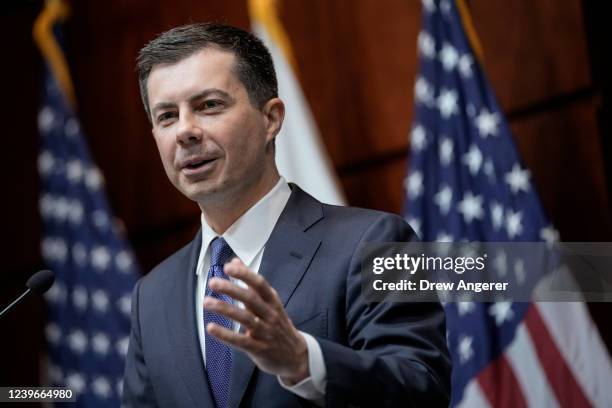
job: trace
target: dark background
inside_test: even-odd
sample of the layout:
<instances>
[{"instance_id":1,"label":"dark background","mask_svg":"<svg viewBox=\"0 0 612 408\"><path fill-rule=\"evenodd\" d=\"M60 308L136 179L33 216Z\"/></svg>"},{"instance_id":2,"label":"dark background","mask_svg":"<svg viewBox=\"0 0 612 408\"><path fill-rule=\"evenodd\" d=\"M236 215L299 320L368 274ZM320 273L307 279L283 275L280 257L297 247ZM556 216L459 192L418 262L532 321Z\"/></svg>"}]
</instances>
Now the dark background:
<instances>
[{"instance_id":1,"label":"dark background","mask_svg":"<svg viewBox=\"0 0 612 408\"><path fill-rule=\"evenodd\" d=\"M565 241L612 241L609 192L612 179L612 150L610 136L610 97L609 30L602 2L573 0L467 0L484 52L485 69L511 125L523 159L531 171L545 208ZM420 28L421 8L418 0L284 0L281 17L291 39L300 71L301 83L350 204L394 212L401 210L412 114L413 82L417 66L416 37ZM144 271L149 269L192 238L199 225L199 208L176 192L165 177L140 101L133 61L139 48L157 33L182 23L215 20L250 29L246 0L207 1L203 0L109 0L101 1L72 1L72 16L66 27L66 40L81 122L93 155L105 175L108 197L116 215L122 219ZM2 214L0 292L0 306L18 296L29 274L43 267L39 249L41 226L38 213L38 177L36 167L38 140L36 121L43 64L31 37L32 23L42 7L42 1L4 0L0 6L0 21L2 94L0 104ZM44 307L41 299L30 299L0 321L0 385L37 385L43 348ZM590 308L609 348L612 344L612 332L606 319L612 308L607 304L591 304Z\"/></svg>"}]
</instances>

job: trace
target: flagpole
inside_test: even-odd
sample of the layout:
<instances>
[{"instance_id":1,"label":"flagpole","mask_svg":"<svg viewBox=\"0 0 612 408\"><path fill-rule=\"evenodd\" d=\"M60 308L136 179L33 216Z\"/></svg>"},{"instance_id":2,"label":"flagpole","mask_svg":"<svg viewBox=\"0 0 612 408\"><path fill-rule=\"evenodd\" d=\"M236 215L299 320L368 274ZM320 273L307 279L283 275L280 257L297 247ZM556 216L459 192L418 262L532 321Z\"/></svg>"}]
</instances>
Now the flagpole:
<instances>
[{"instance_id":1,"label":"flagpole","mask_svg":"<svg viewBox=\"0 0 612 408\"><path fill-rule=\"evenodd\" d=\"M463 26L465 32L472 49L480 64L483 64L484 60L484 54L482 46L474 26L472 18L468 8L464 0L456 0L456 4L458 9Z\"/></svg>"},{"instance_id":2,"label":"flagpole","mask_svg":"<svg viewBox=\"0 0 612 408\"><path fill-rule=\"evenodd\" d=\"M39 48L52 74L55 78L73 110L76 108L76 99L67 62L63 53L53 34L53 25L58 22L66 20L70 14L70 8L64 0L46 0L44 8L39 15L33 25L33 37Z\"/></svg>"},{"instance_id":3,"label":"flagpole","mask_svg":"<svg viewBox=\"0 0 612 408\"><path fill-rule=\"evenodd\" d=\"M280 5L279 0L248 0L249 14L257 20L262 22L268 30L270 35L276 44L281 48L295 75L299 77L298 65L293 54L288 35L279 18Z\"/></svg>"}]
</instances>

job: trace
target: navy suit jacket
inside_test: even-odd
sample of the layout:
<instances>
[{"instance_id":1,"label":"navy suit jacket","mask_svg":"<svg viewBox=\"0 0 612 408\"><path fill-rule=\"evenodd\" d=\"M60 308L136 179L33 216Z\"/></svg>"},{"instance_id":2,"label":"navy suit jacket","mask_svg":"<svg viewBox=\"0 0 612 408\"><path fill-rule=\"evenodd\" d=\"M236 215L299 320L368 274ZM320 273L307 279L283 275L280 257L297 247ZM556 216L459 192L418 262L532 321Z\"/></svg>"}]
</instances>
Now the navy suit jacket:
<instances>
[{"instance_id":1,"label":"navy suit jacket","mask_svg":"<svg viewBox=\"0 0 612 408\"><path fill-rule=\"evenodd\" d=\"M292 193L267 243L259 271L278 292L289 316L297 328L314 336L321 346L327 373L325 401L327 407L360 406L448 406L450 391L450 361L445 341L445 327L443 310L437 303L366 303L361 295L360 258L358 249L368 242L414 241L414 232L399 216L370 210L324 205L292 184ZM132 302L132 327L124 381L124 403L132 407L215 407L208 384L199 344L195 308L196 266L201 244L201 232L193 241L163 262L136 284ZM276 377L259 371L244 353L234 349L229 407L290 407L311 406L309 402L282 388Z\"/></svg>"}]
</instances>

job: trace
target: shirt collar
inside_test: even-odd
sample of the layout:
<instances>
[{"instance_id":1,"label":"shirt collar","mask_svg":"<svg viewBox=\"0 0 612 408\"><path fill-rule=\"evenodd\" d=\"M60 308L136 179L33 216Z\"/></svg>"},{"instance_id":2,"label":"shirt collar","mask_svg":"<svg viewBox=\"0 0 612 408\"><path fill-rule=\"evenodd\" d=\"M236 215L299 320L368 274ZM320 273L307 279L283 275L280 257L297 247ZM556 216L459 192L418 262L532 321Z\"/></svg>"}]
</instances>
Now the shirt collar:
<instances>
[{"instance_id":1,"label":"shirt collar","mask_svg":"<svg viewBox=\"0 0 612 408\"><path fill-rule=\"evenodd\" d=\"M263 197L230 226L222 236L238 257L248 266L265 245L291 194L291 189L284 178L280 177L276 185ZM203 213L201 217L202 231L202 253L206 251L213 239L218 236L205 220Z\"/></svg>"}]
</instances>

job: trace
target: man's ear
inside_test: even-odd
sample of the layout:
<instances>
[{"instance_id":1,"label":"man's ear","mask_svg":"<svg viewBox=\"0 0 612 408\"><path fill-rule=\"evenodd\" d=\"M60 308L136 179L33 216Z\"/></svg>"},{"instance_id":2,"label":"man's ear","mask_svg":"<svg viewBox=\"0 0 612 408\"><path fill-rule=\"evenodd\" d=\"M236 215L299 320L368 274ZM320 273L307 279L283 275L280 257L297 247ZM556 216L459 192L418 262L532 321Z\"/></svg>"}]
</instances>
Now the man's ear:
<instances>
[{"instance_id":1,"label":"man's ear","mask_svg":"<svg viewBox=\"0 0 612 408\"><path fill-rule=\"evenodd\" d=\"M283 101L277 97L269 100L264 106L262 110L264 117L266 128L266 141L270 142L274 139L281 129L284 118L285 113L285 109Z\"/></svg>"}]
</instances>

